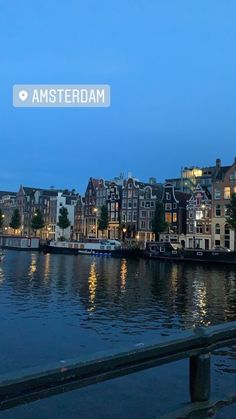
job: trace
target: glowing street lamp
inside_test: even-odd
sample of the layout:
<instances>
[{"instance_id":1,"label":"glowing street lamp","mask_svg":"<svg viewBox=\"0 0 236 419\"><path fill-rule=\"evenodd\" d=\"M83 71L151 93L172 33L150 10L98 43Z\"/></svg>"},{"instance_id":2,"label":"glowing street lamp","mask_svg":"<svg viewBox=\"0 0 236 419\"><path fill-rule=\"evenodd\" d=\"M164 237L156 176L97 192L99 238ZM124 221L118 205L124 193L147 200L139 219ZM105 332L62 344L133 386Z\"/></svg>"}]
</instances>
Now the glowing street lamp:
<instances>
[{"instance_id":1,"label":"glowing street lamp","mask_svg":"<svg viewBox=\"0 0 236 419\"><path fill-rule=\"evenodd\" d=\"M97 216L98 208L95 207L93 210L93 211L95 215L95 236L97 239Z\"/></svg>"}]
</instances>

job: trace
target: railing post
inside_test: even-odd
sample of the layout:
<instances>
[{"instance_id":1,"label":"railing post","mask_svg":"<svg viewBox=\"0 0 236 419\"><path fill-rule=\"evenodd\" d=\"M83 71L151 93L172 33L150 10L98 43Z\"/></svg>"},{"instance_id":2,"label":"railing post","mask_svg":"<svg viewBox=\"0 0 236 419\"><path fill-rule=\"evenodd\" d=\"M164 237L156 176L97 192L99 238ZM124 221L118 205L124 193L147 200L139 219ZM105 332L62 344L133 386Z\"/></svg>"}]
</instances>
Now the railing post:
<instances>
[{"instance_id":1,"label":"railing post","mask_svg":"<svg viewBox=\"0 0 236 419\"><path fill-rule=\"evenodd\" d=\"M200 402L209 400L210 396L211 386L211 372L210 357L210 353L206 353L208 354L203 354L190 357L189 373L190 385L190 394L192 402Z\"/></svg>"}]
</instances>

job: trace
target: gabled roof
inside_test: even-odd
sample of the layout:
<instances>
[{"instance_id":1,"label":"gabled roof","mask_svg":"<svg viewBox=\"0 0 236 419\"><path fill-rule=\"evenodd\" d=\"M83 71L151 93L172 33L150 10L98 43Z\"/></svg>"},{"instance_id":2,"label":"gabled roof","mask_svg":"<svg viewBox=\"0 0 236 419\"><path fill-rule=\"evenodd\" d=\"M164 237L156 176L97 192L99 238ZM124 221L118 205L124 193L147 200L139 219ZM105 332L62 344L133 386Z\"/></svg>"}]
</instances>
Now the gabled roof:
<instances>
[{"instance_id":1,"label":"gabled roof","mask_svg":"<svg viewBox=\"0 0 236 419\"><path fill-rule=\"evenodd\" d=\"M18 194L16 192L2 191L0 191L0 198L2 198L4 196L15 196Z\"/></svg>"},{"instance_id":2,"label":"gabled roof","mask_svg":"<svg viewBox=\"0 0 236 419\"><path fill-rule=\"evenodd\" d=\"M223 180L225 176L225 175L227 172L231 167L232 166L224 166L220 167L218 171L216 173L214 177L214 180Z\"/></svg>"}]
</instances>

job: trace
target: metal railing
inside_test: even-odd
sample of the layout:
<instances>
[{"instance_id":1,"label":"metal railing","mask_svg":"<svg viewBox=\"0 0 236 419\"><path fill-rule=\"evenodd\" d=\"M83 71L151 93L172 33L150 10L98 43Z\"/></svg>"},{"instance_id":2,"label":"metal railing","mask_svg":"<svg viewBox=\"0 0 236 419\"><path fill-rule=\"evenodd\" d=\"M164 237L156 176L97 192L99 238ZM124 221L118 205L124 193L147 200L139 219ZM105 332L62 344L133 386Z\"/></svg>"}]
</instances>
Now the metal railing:
<instances>
[{"instance_id":1,"label":"metal railing","mask_svg":"<svg viewBox=\"0 0 236 419\"><path fill-rule=\"evenodd\" d=\"M36 368L24 370L19 372L0 376L0 409L7 409L28 402L44 398L97 383L179 360L189 358L189 389L191 402L197 402L206 401L210 398L211 380L210 355L213 350L230 345L236 342L236 321L216 326L196 328L192 331L180 332L179 337L171 340L167 339L157 344L153 342L146 343L139 347L131 348L119 353L111 351L105 353L92 355L85 358L59 362L46 368Z\"/></svg>"}]
</instances>

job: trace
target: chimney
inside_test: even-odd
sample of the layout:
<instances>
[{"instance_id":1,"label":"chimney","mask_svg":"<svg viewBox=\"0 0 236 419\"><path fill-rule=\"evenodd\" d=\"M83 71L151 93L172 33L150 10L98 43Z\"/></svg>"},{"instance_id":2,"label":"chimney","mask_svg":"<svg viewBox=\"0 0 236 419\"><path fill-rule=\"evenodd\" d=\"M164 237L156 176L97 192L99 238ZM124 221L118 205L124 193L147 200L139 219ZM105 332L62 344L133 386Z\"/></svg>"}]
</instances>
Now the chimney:
<instances>
[{"instance_id":1,"label":"chimney","mask_svg":"<svg viewBox=\"0 0 236 419\"><path fill-rule=\"evenodd\" d=\"M221 159L217 158L216 161L216 167L219 168L221 167Z\"/></svg>"}]
</instances>

